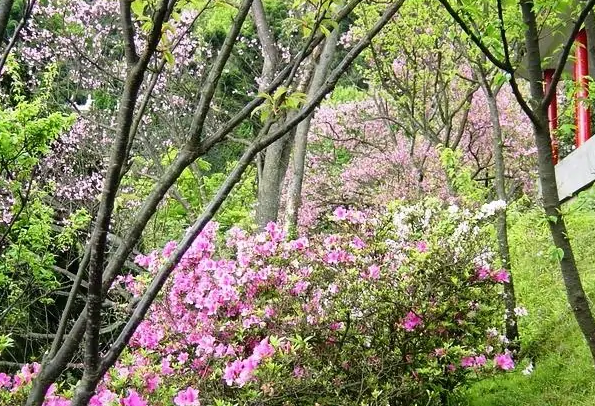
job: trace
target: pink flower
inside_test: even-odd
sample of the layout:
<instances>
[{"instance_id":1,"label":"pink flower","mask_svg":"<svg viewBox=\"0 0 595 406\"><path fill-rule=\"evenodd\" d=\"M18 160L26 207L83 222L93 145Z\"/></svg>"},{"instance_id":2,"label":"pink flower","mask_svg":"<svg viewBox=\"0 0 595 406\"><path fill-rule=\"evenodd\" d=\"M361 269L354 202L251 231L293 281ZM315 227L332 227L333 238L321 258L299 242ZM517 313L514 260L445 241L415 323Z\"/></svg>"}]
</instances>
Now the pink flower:
<instances>
[{"instance_id":1,"label":"pink flower","mask_svg":"<svg viewBox=\"0 0 595 406\"><path fill-rule=\"evenodd\" d=\"M485 365L486 361L486 357L482 354L483 355L476 356L474 361L476 366L481 366Z\"/></svg>"},{"instance_id":2,"label":"pink flower","mask_svg":"<svg viewBox=\"0 0 595 406\"><path fill-rule=\"evenodd\" d=\"M258 343L254 349L253 354L257 359L261 359L270 357L274 354L275 350L273 346L269 343L268 337Z\"/></svg>"},{"instance_id":3,"label":"pink flower","mask_svg":"<svg viewBox=\"0 0 595 406\"><path fill-rule=\"evenodd\" d=\"M10 388L12 382L11 381L11 377L8 375L4 373L0 373L0 388Z\"/></svg>"},{"instance_id":4,"label":"pink flower","mask_svg":"<svg viewBox=\"0 0 595 406\"><path fill-rule=\"evenodd\" d=\"M335 219L338 220L346 220L348 215L348 211L342 206L340 206L336 208L333 213Z\"/></svg>"},{"instance_id":5,"label":"pink flower","mask_svg":"<svg viewBox=\"0 0 595 406\"><path fill-rule=\"evenodd\" d=\"M356 236L356 238L355 236L350 244L353 248L357 249L361 249L365 248L365 244L360 238Z\"/></svg>"},{"instance_id":6,"label":"pink flower","mask_svg":"<svg viewBox=\"0 0 595 406\"><path fill-rule=\"evenodd\" d=\"M302 251L309 247L309 242L307 238L306 237L302 237L298 239L290 242L290 246L292 250L295 250Z\"/></svg>"},{"instance_id":7,"label":"pink flower","mask_svg":"<svg viewBox=\"0 0 595 406\"><path fill-rule=\"evenodd\" d=\"M504 354L499 354L494 357L494 362L498 368L499 368L506 371L506 370L510 370L514 369L515 365L513 360L510 354L506 353Z\"/></svg>"},{"instance_id":8,"label":"pink flower","mask_svg":"<svg viewBox=\"0 0 595 406\"><path fill-rule=\"evenodd\" d=\"M179 363L183 364L187 361L189 357L188 353L184 352L182 352L178 355L177 359Z\"/></svg>"},{"instance_id":9,"label":"pink flower","mask_svg":"<svg viewBox=\"0 0 595 406\"><path fill-rule=\"evenodd\" d=\"M479 267L481 268L476 269L476 275L477 279L481 280L485 280L486 279L490 276L490 269L484 266Z\"/></svg>"},{"instance_id":10,"label":"pink flower","mask_svg":"<svg viewBox=\"0 0 595 406\"><path fill-rule=\"evenodd\" d=\"M342 329L344 325L342 322L332 322L329 327L331 331L336 331Z\"/></svg>"},{"instance_id":11,"label":"pink flower","mask_svg":"<svg viewBox=\"0 0 595 406\"><path fill-rule=\"evenodd\" d=\"M186 390L178 392L177 396L174 399L174 404L177 406L199 406L200 402L198 398L199 391L190 387L189 386Z\"/></svg>"},{"instance_id":12,"label":"pink flower","mask_svg":"<svg viewBox=\"0 0 595 406\"><path fill-rule=\"evenodd\" d=\"M140 254L135 257L134 262L138 265L145 268L148 268L150 264L151 259L149 256L145 256L145 255Z\"/></svg>"},{"instance_id":13,"label":"pink flower","mask_svg":"<svg viewBox=\"0 0 595 406\"><path fill-rule=\"evenodd\" d=\"M120 404L123 406L147 406L147 402L140 397L137 392L133 390L129 390L129 393L128 397L120 399Z\"/></svg>"},{"instance_id":14,"label":"pink flower","mask_svg":"<svg viewBox=\"0 0 595 406\"><path fill-rule=\"evenodd\" d=\"M461 366L464 368L470 368L474 366L475 364L475 360L473 356L469 356L467 357L463 357L461 360Z\"/></svg>"},{"instance_id":15,"label":"pink flower","mask_svg":"<svg viewBox=\"0 0 595 406\"><path fill-rule=\"evenodd\" d=\"M424 241L420 241L416 243L416 248L419 252L423 253L428 251L428 246L426 242Z\"/></svg>"},{"instance_id":16,"label":"pink flower","mask_svg":"<svg viewBox=\"0 0 595 406\"><path fill-rule=\"evenodd\" d=\"M159 376L157 375L150 375L146 380L146 388L149 393L151 393L155 391L158 387L161 380Z\"/></svg>"},{"instance_id":17,"label":"pink flower","mask_svg":"<svg viewBox=\"0 0 595 406\"><path fill-rule=\"evenodd\" d=\"M403 327L406 331L413 331L417 326L422 324L422 319L417 315L414 312L410 311L402 321L401 323Z\"/></svg>"},{"instance_id":18,"label":"pink flower","mask_svg":"<svg viewBox=\"0 0 595 406\"><path fill-rule=\"evenodd\" d=\"M510 281L510 274L505 269L501 269L495 273L492 277L493 280L498 283L509 283Z\"/></svg>"},{"instance_id":19,"label":"pink flower","mask_svg":"<svg viewBox=\"0 0 595 406\"><path fill-rule=\"evenodd\" d=\"M368 267L367 272L362 272L361 276L365 279L375 279L375 280L380 278L380 268L376 265L370 265L372 266Z\"/></svg>"},{"instance_id":20,"label":"pink flower","mask_svg":"<svg viewBox=\"0 0 595 406\"><path fill-rule=\"evenodd\" d=\"M174 373L174 370L171 368L170 363L168 359L162 359L161 366L161 373L164 375L168 375Z\"/></svg>"},{"instance_id":21,"label":"pink flower","mask_svg":"<svg viewBox=\"0 0 595 406\"><path fill-rule=\"evenodd\" d=\"M304 292L308 288L309 284L309 282L305 281L298 281L291 290L291 293L296 296Z\"/></svg>"},{"instance_id":22,"label":"pink flower","mask_svg":"<svg viewBox=\"0 0 595 406\"><path fill-rule=\"evenodd\" d=\"M169 257L172 252L177 248L177 242L175 241L171 241L167 243L166 244L163 249L162 253L163 257Z\"/></svg>"},{"instance_id":23,"label":"pink flower","mask_svg":"<svg viewBox=\"0 0 595 406\"><path fill-rule=\"evenodd\" d=\"M486 364L486 358L483 354L478 356L470 356L462 358L461 363L462 368L480 367Z\"/></svg>"},{"instance_id":24,"label":"pink flower","mask_svg":"<svg viewBox=\"0 0 595 406\"><path fill-rule=\"evenodd\" d=\"M302 378L305 374L305 372L306 372L304 368L300 366L295 366L293 372L293 376L298 379Z\"/></svg>"},{"instance_id":25,"label":"pink flower","mask_svg":"<svg viewBox=\"0 0 595 406\"><path fill-rule=\"evenodd\" d=\"M90 406L105 406L112 405L115 400L116 400L117 396L111 391L106 389L102 389L95 395L91 399L89 403Z\"/></svg>"},{"instance_id":26,"label":"pink flower","mask_svg":"<svg viewBox=\"0 0 595 406\"><path fill-rule=\"evenodd\" d=\"M241 372L242 368L242 361L240 360L236 360L231 363L227 364L224 371L223 378L226 381L227 385L231 386L239 373Z\"/></svg>"}]
</instances>

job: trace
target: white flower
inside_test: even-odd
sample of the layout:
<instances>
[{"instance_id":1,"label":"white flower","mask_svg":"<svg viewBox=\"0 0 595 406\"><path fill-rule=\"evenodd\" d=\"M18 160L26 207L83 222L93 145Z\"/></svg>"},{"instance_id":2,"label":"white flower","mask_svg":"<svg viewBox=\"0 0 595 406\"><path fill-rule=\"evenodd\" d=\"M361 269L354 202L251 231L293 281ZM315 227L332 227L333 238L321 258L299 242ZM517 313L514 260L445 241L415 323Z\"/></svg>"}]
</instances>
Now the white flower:
<instances>
[{"instance_id":1,"label":"white flower","mask_svg":"<svg viewBox=\"0 0 595 406\"><path fill-rule=\"evenodd\" d=\"M528 312L526 308L522 307L516 307L515 309L514 307L514 312L517 317L527 316L528 314Z\"/></svg>"},{"instance_id":2,"label":"white flower","mask_svg":"<svg viewBox=\"0 0 595 406\"><path fill-rule=\"evenodd\" d=\"M486 330L488 337L497 337L499 334L498 330L495 328L490 328Z\"/></svg>"},{"instance_id":3,"label":"white flower","mask_svg":"<svg viewBox=\"0 0 595 406\"><path fill-rule=\"evenodd\" d=\"M498 211L502 210L506 208L506 202L502 200L496 200L489 203L483 204L477 217L479 219L492 216Z\"/></svg>"},{"instance_id":4,"label":"white flower","mask_svg":"<svg viewBox=\"0 0 595 406\"><path fill-rule=\"evenodd\" d=\"M528 366L522 371L522 374L526 376L530 375L533 371L534 367L532 362L530 362Z\"/></svg>"}]
</instances>

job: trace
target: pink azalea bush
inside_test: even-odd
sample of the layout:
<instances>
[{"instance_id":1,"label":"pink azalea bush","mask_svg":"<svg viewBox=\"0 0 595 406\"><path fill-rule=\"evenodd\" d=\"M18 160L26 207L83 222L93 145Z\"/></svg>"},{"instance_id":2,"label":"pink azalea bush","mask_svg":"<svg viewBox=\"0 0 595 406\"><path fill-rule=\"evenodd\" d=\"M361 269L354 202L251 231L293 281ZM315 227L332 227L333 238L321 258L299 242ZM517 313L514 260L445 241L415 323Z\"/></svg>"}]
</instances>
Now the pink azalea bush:
<instances>
[{"instance_id":1,"label":"pink azalea bush","mask_svg":"<svg viewBox=\"0 0 595 406\"><path fill-rule=\"evenodd\" d=\"M93 406L215 405L358 404L376 401L380 404L426 403L449 396L468 379L480 373L514 369L514 362L497 333L504 319L501 295L504 271L491 266L492 257L489 224L492 217L429 200L413 206L399 206L378 216L340 207L329 218L324 231L290 241L279 226L271 222L263 232L253 235L236 228L228 232L225 244L216 244L217 224L209 224L182 259L152 309L131 340L129 349L104 378L91 402ZM135 261L148 271L140 275L120 277L119 284L134 296L140 295L159 266L176 248L171 242L162 250L139 256ZM0 405L12 404L23 396L36 370L27 368L13 376L1 376ZM64 383L52 388L45 406L68 406L69 387Z\"/></svg>"}]
</instances>

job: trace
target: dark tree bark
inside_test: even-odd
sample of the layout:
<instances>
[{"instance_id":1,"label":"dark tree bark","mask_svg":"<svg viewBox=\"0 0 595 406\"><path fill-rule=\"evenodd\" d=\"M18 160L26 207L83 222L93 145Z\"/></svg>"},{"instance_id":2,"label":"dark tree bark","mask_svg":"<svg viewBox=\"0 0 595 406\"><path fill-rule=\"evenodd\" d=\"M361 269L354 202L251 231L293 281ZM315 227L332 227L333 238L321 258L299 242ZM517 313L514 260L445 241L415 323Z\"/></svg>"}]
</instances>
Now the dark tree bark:
<instances>
[{"instance_id":1,"label":"dark tree bark","mask_svg":"<svg viewBox=\"0 0 595 406\"><path fill-rule=\"evenodd\" d=\"M594 77L595 61L595 14L592 10L586 18L584 23L587 39L588 58L589 74L592 77ZM583 4L587 5L588 1L587 0L583 0Z\"/></svg>"},{"instance_id":2,"label":"dark tree bark","mask_svg":"<svg viewBox=\"0 0 595 406\"><path fill-rule=\"evenodd\" d=\"M260 228L264 228L268 222L277 220L280 201L281 185L287 166L289 158L289 142L288 137L284 137L271 144L260 156L260 164L257 168L258 172L258 191L255 219ZM279 52L261 0L254 0L252 9L255 24L262 49L262 53L264 62L261 74L260 93L269 84L273 77L279 56ZM279 124L275 123L270 127L273 131L279 129Z\"/></svg>"},{"instance_id":3,"label":"dark tree bark","mask_svg":"<svg viewBox=\"0 0 595 406\"><path fill-rule=\"evenodd\" d=\"M0 42L3 42L7 26L14 0L0 0Z\"/></svg>"},{"instance_id":4,"label":"dark tree bark","mask_svg":"<svg viewBox=\"0 0 595 406\"><path fill-rule=\"evenodd\" d=\"M2 71L9 55L19 39L20 33L25 27L32 15L37 0L29 0L25 2L23 15L19 23L15 29L11 37L5 47L0 58L0 71ZM13 4L13 0L0 0L0 43L4 42L4 37L11 9Z\"/></svg>"}]
</instances>

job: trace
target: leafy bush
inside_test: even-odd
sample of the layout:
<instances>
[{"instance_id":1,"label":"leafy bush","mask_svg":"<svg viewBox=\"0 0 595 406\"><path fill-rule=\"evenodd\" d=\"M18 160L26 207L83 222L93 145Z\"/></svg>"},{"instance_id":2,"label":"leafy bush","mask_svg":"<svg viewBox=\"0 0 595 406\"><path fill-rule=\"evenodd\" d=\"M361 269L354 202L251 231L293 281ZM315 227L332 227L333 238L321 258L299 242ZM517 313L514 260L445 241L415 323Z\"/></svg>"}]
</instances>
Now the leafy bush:
<instances>
[{"instance_id":1,"label":"leafy bush","mask_svg":"<svg viewBox=\"0 0 595 406\"><path fill-rule=\"evenodd\" d=\"M330 218L330 231L289 241L282 230L272 222L261 234L251 235L237 228L229 230L226 247L215 247L217 224L209 224L182 259L145 321L139 326L128 351L101 384L91 404L104 406L123 405L250 405L366 405L435 404L444 401L470 378L498 369L514 369L514 362L504 347L497 329L502 327L501 283L507 283L508 272L489 268L492 257L489 228L484 225L502 204L496 202L482 206L476 213L430 200L413 206L399 206L379 216L338 207ZM163 260L174 252L176 244L170 241L162 251L139 256L135 261L149 271L145 275L121 277L119 283L134 295L140 295ZM28 368L16 376L21 382L12 381L12 391L0 391L4 404L24 391L30 372ZM64 398L53 395L56 403Z\"/></svg>"}]
</instances>

